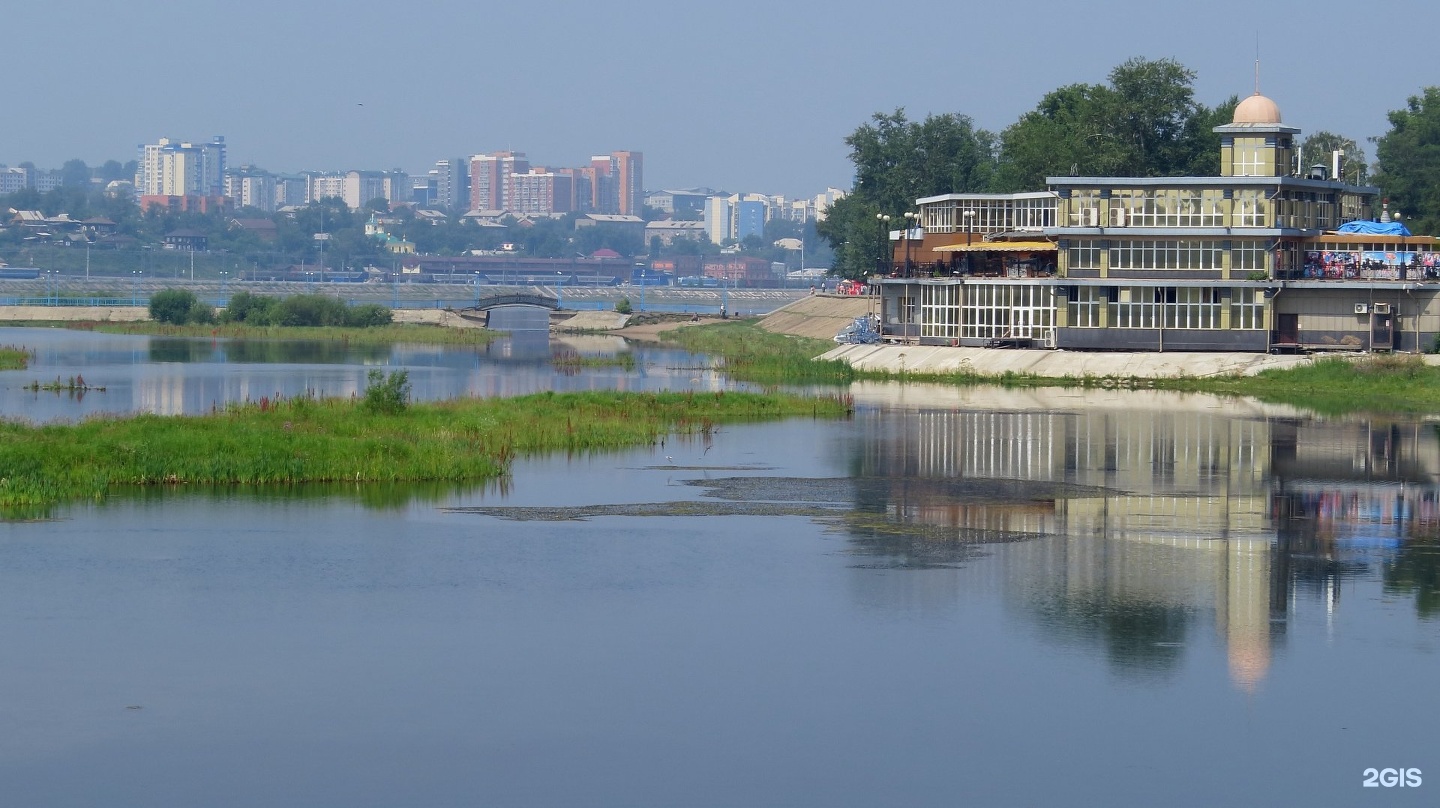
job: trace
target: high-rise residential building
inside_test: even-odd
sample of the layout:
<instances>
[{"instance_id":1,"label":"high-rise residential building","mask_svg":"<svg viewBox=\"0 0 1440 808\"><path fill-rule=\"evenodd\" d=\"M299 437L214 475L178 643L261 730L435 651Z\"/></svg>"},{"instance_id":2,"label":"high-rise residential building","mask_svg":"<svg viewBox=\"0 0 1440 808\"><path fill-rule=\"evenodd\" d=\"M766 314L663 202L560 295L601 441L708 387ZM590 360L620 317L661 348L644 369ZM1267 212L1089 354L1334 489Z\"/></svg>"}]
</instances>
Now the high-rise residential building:
<instances>
[{"instance_id":1,"label":"high-rise residential building","mask_svg":"<svg viewBox=\"0 0 1440 808\"><path fill-rule=\"evenodd\" d=\"M644 188L643 181L643 155L637 151L618 151L611 154L618 204L616 214L639 216L643 211Z\"/></svg>"},{"instance_id":2,"label":"high-rise residential building","mask_svg":"<svg viewBox=\"0 0 1440 808\"><path fill-rule=\"evenodd\" d=\"M731 223L732 205L729 197L717 196L711 196L705 200L703 217L706 235L712 243L721 244L732 237Z\"/></svg>"},{"instance_id":3,"label":"high-rise residential building","mask_svg":"<svg viewBox=\"0 0 1440 808\"><path fill-rule=\"evenodd\" d=\"M735 239L741 242L752 236L763 236L769 210L769 206L763 197L756 198L752 196L747 198L743 198L734 203L733 208L734 221L733 226Z\"/></svg>"},{"instance_id":4,"label":"high-rise residential building","mask_svg":"<svg viewBox=\"0 0 1440 808\"><path fill-rule=\"evenodd\" d=\"M226 168L226 145L223 136L217 136L207 143L172 142L169 138L160 138L156 144L144 144L139 147L139 160L135 182L137 195L146 196L181 197L185 196L214 197L224 196L224 180Z\"/></svg>"},{"instance_id":5,"label":"high-rise residential building","mask_svg":"<svg viewBox=\"0 0 1440 808\"><path fill-rule=\"evenodd\" d=\"M309 201L307 196L309 183L306 175L300 174L283 174L275 176L275 193L274 202L276 209L289 206L304 205Z\"/></svg>"},{"instance_id":6,"label":"high-rise residential building","mask_svg":"<svg viewBox=\"0 0 1440 808\"><path fill-rule=\"evenodd\" d=\"M470 158L470 210L505 210L510 209L511 175L529 172L530 166L524 153L507 151L484 154L477 154Z\"/></svg>"},{"instance_id":7,"label":"high-rise residential building","mask_svg":"<svg viewBox=\"0 0 1440 808\"><path fill-rule=\"evenodd\" d=\"M227 170L224 179L224 195L232 200L232 204L237 207L250 207L273 213L276 207L277 191L277 182L275 176L262 169L247 165L236 169Z\"/></svg>"},{"instance_id":8,"label":"high-rise residential building","mask_svg":"<svg viewBox=\"0 0 1440 808\"><path fill-rule=\"evenodd\" d=\"M333 172L328 173L316 172L306 172L305 177L306 182L305 203L314 203L326 198L345 198L345 174Z\"/></svg>"},{"instance_id":9,"label":"high-rise residential building","mask_svg":"<svg viewBox=\"0 0 1440 808\"><path fill-rule=\"evenodd\" d=\"M364 171L354 170L346 172L310 173L305 174L307 184L306 201L312 203L328 197L341 198L350 209L358 209L376 199L383 199L390 203L408 201L411 187L409 175L398 169L387 171Z\"/></svg>"},{"instance_id":10,"label":"high-rise residential building","mask_svg":"<svg viewBox=\"0 0 1440 808\"><path fill-rule=\"evenodd\" d=\"M428 174L431 195L430 204L449 210L458 210L469 201L468 180L468 173L469 162L462 158L438 160Z\"/></svg>"},{"instance_id":11,"label":"high-rise residential building","mask_svg":"<svg viewBox=\"0 0 1440 808\"><path fill-rule=\"evenodd\" d=\"M643 210L644 191L643 186L643 157L640 152L628 151L617 151L607 155L592 156L590 165L591 181L591 205L594 212L607 214L640 215Z\"/></svg>"},{"instance_id":12,"label":"high-rise residential building","mask_svg":"<svg viewBox=\"0 0 1440 808\"><path fill-rule=\"evenodd\" d=\"M510 179L509 203L502 209L522 215L547 215L555 213L569 213L573 208L573 177L564 170L548 170L544 167L536 167L523 174L511 174Z\"/></svg>"},{"instance_id":13,"label":"high-rise residential building","mask_svg":"<svg viewBox=\"0 0 1440 808\"><path fill-rule=\"evenodd\" d=\"M705 231L712 243L721 244L728 240L742 241L752 235L763 236L765 224L771 217L770 199L760 194L734 194L727 197L713 196L706 200L704 213Z\"/></svg>"}]
</instances>

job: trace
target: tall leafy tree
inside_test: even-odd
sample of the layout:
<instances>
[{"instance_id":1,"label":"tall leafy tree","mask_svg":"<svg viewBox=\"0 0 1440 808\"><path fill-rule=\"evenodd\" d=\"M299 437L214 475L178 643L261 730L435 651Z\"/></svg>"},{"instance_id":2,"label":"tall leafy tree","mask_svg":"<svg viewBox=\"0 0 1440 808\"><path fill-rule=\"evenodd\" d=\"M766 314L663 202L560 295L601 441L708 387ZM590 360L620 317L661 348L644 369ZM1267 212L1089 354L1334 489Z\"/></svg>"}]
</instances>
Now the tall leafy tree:
<instances>
[{"instance_id":1,"label":"tall leafy tree","mask_svg":"<svg viewBox=\"0 0 1440 808\"><path fill-rule=\"evenodd\" d=\"M63 186L69 187L88 188L92 173L90 168L83 160L77 159L66 160L61 169L61 182Z\"/></svg>"},{"instance_id":2,"label":"tall leafy tree","mask_svg":"<svg viewBox=\"0 0 1440 808\"><path fill-rule=\"evenodd\" d=\"M816 231L834 250L837 270L845 277L860 277L873 270L888 247L884 227L876 218L878 214L890 214L896 228L903 212L914 209L915 199L938 194L988 190L994 176L996 139L992 133L976 128L968 116L952 113L928 116L921 122L910 121L902 108L890 114L878 113L845 139L857 172L854 191L830 207Z\"/></svg>"},{"instance_id":3,"label":"tall leafy tree","mask_svg":"<svg viewBox=\"0 0 1440 808\"><path fill-rule=\"evenodd\" d=\"M1302 173L1306 172L1313 165L1324 165L1328 170L1332 165L1332 155L1335 150L1343 151L1341 172L1346 180L1358 183L1362 172L1368 171L1364 149L1358 146L1354 140L1323 130L1308 135L1301 144L1301 163Z\"/></svg>"},{"instance_id":4,"label":"tall leafy tree","mask_svg":"<svg viewBox=\"0 0 1440 808\"><path fill-rule=\"evenodd\" d=\"M1385 192L1390 201L1390 208L1403 212L1411 232L1432 234L1440 231L1440 86L1425 87L1420 95L1410 96L1404 109L1392 111L1387 116L1391 126L1390 131L1375 140L1379 174L1374 180Z\"/></svg>"},{"instance_id":5,"label":"tall leafy tree","mask_svg":"<svg viewBox=\"0 0 1440 808\"><path fill-rule=\"evenodd\" d=\"M1111 70L1108 85L1073 84L1055 90L1001 134L999 164L994 189L1000 193L1043 189L1046 176L1151 176L1216 175L1219 170L1218 146L1212 129L1231 120L1236 97L1212 109L1195 101L1192 84L1195 74L1174 60L1133 58Z\"/></svg>"}]
</instances>

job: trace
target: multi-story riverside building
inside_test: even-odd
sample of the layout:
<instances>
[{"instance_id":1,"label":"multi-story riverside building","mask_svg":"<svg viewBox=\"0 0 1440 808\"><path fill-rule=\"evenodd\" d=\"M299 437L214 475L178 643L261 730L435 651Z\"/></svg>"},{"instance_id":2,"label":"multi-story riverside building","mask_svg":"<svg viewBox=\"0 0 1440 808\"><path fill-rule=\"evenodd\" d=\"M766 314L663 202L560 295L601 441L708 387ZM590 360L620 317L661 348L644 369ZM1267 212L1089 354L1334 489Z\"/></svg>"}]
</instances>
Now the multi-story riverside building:
<instances>
[{"instance_id":1,"label":"multi-story riverside building","mask_svg":"<svg viewBox=\"0 0 1440 808\"><path fill-rule=\"evenodd\" d=\"M1377 226L1358 224L1375 216L1378 188L1347 184L1320 166L1301 175L1297 162L1299 129L1283 124L1277 104L1258 93L1238 104L1232 122L1214 129L1220 137L1222 175L1215 177L1048 177L1046 191L1005 195L948 194L916 200L916 210L876 224L890 234L891 253L876 282L880 288L882 333L886 339L936 345L1008 346L1130 350L1416 350L1430 347L1440 329L1440 262L1435 238L1411 236L1384 210Z\"/></svg>"}]
</instances>

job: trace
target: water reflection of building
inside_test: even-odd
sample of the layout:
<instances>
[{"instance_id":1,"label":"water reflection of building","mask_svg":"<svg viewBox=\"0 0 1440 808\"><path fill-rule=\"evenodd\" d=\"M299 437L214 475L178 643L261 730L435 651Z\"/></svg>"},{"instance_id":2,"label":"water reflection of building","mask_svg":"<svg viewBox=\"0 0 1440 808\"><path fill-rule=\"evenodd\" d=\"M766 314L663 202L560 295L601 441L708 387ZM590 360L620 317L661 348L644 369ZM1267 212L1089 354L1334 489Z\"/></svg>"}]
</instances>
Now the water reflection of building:
<instances>
[{"instance_id":1,"label":"water reflection of building","mask_svg":"<svg viewBox=\"0 0 1440 808\"><path fill-rule=\"evenodd\" d=\"M1384 554L1399 550L1420 531L1433 532L1440 509L1440 445L1432 428L1373 420L1327 421L1299 415L1234 415L1219 401L1175 398L1167 409L1133 410L1072 406L1062 409L958 409L876 414L856 460L858 506L900 522L925 523L943 529L937 541L954 543L956 560L973 557L958 548L967 543L1032 537L1009 545L975 567L1060 637L1102 643L1119 669L1162 671L1177 663L1188 629L1210 615L1227 652L1232 680L1247 691L1263 680L1298 595L1335 607L1344 576L1374 573ZM1418 598L1435 599L1418 573L1404 579Z\"/></svg>"}]
</instances>

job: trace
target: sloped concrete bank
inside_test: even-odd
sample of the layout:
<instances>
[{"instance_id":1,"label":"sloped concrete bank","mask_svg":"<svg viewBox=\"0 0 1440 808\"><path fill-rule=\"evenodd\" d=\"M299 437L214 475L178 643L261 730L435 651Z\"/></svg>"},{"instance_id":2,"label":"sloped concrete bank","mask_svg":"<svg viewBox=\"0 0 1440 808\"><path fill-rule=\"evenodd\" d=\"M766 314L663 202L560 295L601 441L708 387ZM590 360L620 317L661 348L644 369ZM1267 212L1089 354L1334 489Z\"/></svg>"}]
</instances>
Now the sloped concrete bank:
<instances>
[{"instance_id":1,"label":"sloped concrete bank","mask_svg":"<svg viewBox=\"0 0 1440 808\"><path fill-rule=\"evenodd\" d=\"M986 376L997 376L1009 373L1062 378L1107 377L1144 378L1205 377L1255 374L1267 369L1293 367L1310 363L1313 358L1306 356L1253 354L1248 353L1113 353L902 345L842 345L824 354L821 358L843 360L858 369L901 373L949 374L964 373Z\"/></svg>"}]
</instances>

